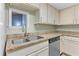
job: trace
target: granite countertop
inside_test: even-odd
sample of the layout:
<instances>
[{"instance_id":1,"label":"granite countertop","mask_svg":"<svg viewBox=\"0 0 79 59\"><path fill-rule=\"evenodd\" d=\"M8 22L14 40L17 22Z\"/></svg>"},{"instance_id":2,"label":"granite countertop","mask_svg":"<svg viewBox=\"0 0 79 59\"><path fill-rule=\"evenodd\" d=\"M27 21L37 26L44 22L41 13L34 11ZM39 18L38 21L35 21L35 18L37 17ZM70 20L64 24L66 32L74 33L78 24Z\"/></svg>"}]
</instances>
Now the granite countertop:
<instances>
[{"instance_id":1,"label":"granite countertop","mask_svg":"<svg viewBox=\"0 0 79 59\"><path fill-rule=\"evenodd\" d=\"M62 34L62 36L66 36L75 37L79 38L79 32L71 32L66 31L62 32L56 32Z\"/></svg>"},{"instance_id":2,"label":"granite countertop","mask_svg":"<svg viewBox=\"0 0 79 59\"><path fill-rule=\"evenodd\" d=\"M38 43L41 42L45 41L51 38L53 38L59 36L65 36L78 37L79 39L79 32L53 32L51 33L40 34L38 35L45 38L43 38L38 40L34 40L24 43L20 45L14 45L11 43L7 44L6 51L6 53L11 53L20 49L28 47ZM8 41L9 42L11 39L8 40Z\"/></svg>"},{"instance_id":3,"label":"granite countertop","mask_svg":"<svg viewBox=\"0 0 79 59\"><path fill-rule=\"evenodd\" d=\"M47 34L40 34L38 35L45 38L43 38L38 40L34 40L21 44L17 45L13 45L12 43L7 44L6 51L6 53L11 53L20 49L28 47L38 43L41 42L48 40L48 39L56 37L61 35L62 34L54 33L49 33ZM11 40L10 38L8 42Z\"/></svg>"}]
</instances>

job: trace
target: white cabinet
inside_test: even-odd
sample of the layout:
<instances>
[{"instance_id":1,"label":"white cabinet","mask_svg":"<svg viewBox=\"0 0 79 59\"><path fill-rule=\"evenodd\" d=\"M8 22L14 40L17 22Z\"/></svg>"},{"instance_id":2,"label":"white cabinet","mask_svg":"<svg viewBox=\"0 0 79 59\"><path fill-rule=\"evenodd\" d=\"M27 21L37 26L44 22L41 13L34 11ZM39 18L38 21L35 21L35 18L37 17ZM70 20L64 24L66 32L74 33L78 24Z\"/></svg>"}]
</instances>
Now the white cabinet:
<instances>
[{"instance_id":1,"label":"white cabinet","mask_svg":"<svg viewBox=\"0 0 79 59\"><path fill-rule=\"evenodd\" d=\"M68 24L79 24L79 5L75 5L75 6L68 8L65 9L60 11L60 24L65 24L63 25Z\"/></svg>"},{"instance_id":2,"label":"white cabinet","mask_svg":"<svg viewBox=\"0 0 79 59\"><path fill-rule=\"evenodd\" d=\"M48 22L49 24L58 25L59 23L59 11L55 8L50 5L48 5Z\"/></svg>"},{"instance_id":3,"label":"white cabinet","mask_svg":"<svg viewBox=\"0 0 79 59\"><path fill-rule=\"evenodd\" d=\"M75 24L79 24L79 5L78 5L76 6L75 7Z\"/></svg>"},{"instance_id":4,"label":"white cabinet","mask_svg":"<svg viewBox=\"0 0 79 59\"><path fill-rule=\"evenodd\" d=\"M60 24L59 14L59 10L55 9L55 23L53 24L58 25Z\"/></svg>"},{"instance_id":5,"label":"white cabinet","mask_svg":"<svg viewBox=\"0 0 79 59\"><path fill-rule=\"evenodd\" d=\"M46 47L40 51L39 52L37 55L38 56L49 56L49 47Z\"/></svg>"},{"instance_id":6,"label":"white cabinet","mask_svg":"<svg viewBox=\"0 0 79 59\"><path fill-rule=\"evenodd\" d=\"M60 24L74 24L74 18L75 20L74 11L74 7L71 7L60 11Z\"/></svg>"},{"instance_id":7,"label":"white cabinet","mask_svg":"<svg viewBox=\"0 0 79 59\"><path fill-rule=\"evenodd\" d=\"M39 17L39 22L43 23L47 23L47 4L42 4L41 2L40 6Z\"/></svg>"},{"instance_id":8,"label":"white cabinet","mask_svg":"<svg viewBox=\"0 0 79 59\"><path fill-rule=\"evenodd\" d=\"M48 4L42 3L41 2L39 11L36 12L36 18L38 21L35 23L39 24L37 23L44 24L51 24L52 25L59 24L59 11L55 8ZM39 19L40 20L38 20L38 19Z\"/></svg>"},{"instance_id":9,"label":"white cabinet","mask_svg":"<svg viewBox=\"0 0 79 59\"><path fill-rule=\"evenodd\" d=\"M49 47L46 47L42 49L33 53L27 56L49 56Z\"/></svg>"},{"instance_id":10,"label":"white cabinet","mask_svg":"<svg viewBox=\"0 0 79 59\"><path fill-rule=\"evenodd\" d=\"M26 47L26 48L19 49L13 52L9 53L7 52L7 54L8 56L27 56L32 54L33 55L32 53L34 53L35 54L35 52L40 51L39 53L40 56L42 49L45 49L46 50L46 49L48 50L48 48L45 48L48 47L48 41L44 41L44 42L37 43L35 45L31 45L32 46ZM41 50L41 51L40 50ZM45 52L44 53L45 53ZM48 53L47 54L48 54Z\"/></svg>"},{"instance_id":11,"label":"white cabinet","mask_svg":"<svg viewBox=\"0 0 79 59\"><path fill-rule=\"evenodd\" d=\"M64 43L64 47L63 45L64 51L64 52L69 54L75 56L79 55L79 50L78 52L79 48L79 45L74 42L75 41L69 40L65 40L63 41Z\"/></svg>"},{"instance_id":12,"label":"white cabinet","mask_svg":"<svg viewBox=\"0 0 79 59\"><path fill-rule=\"evenodd\" d=\"M61 10L60 15L60 21L61 19L60 23L63 24L79 24L79 5L77 5L63 10Z\"/></svg>"},{"instance_id":13,"label":"white cabinet","mask_svg":"<svg viewBox=\"0 0 79 59\"><path fill-rule=\"evenodd\" d=\"M63 53L64 52L70 55L75 56L79 56L79 50L78 52L79 48L79 38L72 37L64 36L62 41L63 43L63 47L62 45L63 49Z\"/></svg>"},{"instance_id":14,"label":"white cabinet","mask_svg":"<svg viewBox=\"0 0 79 59\"><path fill-rule=\"evenodd\" d=\"M53 6L48 5L48 23L50 24L54 24L55 22L55 8L51 7Z\"/></svg>"}]
</instances>

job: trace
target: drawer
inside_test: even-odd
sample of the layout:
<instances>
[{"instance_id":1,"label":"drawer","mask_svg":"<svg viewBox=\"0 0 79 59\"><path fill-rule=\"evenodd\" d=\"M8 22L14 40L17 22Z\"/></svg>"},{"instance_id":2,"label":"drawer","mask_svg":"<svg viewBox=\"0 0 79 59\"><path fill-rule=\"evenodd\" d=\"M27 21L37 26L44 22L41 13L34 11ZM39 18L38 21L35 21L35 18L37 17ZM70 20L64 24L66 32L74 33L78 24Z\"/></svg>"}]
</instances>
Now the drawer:
<instances>
[{"instance_id":1,"label":"drawer","mask_svg":"<svg viewBox=\"0 0 79 59\"><path fill-rule=\"evenodd\" d=\"M44 41L44 42L39 43L35 45L30 46L26 48L18 50L14 52L8 54L6 55L13 56L23 56L31 54L33 52L41 49L48 46L48 41Z\"/></svg>"},{"instance_id":2,"label":"drawer","mask_svg":"<svg viewBox=\"0 0 79 59\"><path fill-rule=\"evenodd\" d=\"M61 37L62 41L63 39L66 40L71 40L79 42L79 38L75 37L63 36Z\"/></svg>"},{"instance_id":3,"label":"drawer","mask_svg":"<svg viewBox=\"0 0 79 59\"><path fill-rule=\"evenodd\" d=\"M49 56L49 47L46 47L42 49L33 53L27 56Z\"/></svg>"},{"instance_id":4,"label":"drawer","mask_svg":"<svg viewBox=\"0 0 79 59\"><path fill-rule=\"evenodd\" d=\"M49 47L47 47L45 48L40 51L39 52L37 55L38 56L49 56Z\"/></svg>"}]
</instances>

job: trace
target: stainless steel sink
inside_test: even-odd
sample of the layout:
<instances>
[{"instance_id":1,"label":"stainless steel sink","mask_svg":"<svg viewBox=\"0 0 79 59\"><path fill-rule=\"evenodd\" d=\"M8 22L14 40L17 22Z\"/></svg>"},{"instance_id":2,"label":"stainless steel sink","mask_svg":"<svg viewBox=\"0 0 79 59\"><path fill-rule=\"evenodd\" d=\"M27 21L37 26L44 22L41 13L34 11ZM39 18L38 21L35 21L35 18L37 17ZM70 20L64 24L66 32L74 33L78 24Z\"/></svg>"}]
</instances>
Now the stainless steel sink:
<instances>
[{"instance_id":1,"label":"stainless steel sink","mask_svg":"<svg viewBox=\"0 0 79 59\"><path fill-rule=\"evenodd\" d=\"M25 37L29 40L37 40L42 38L44 37L34 35L30 35L27 37Z\"/></svg>"},{"instance_id":2,"label":"stainless steel sink","mask_svg":"<svg viewBox=\"0 0 79 59\"><path fill-rule=\"evenodd\" d=\"M12 44L22 44L30 41L37 40L42 38L44 37L34 35L30 35L26 37L25 37L22 39L16 39L12 40Z\"/></svg>"},{"instance_id":3,"label":"stainless steel sink","mask_svg":"<svg viewBox=\"0 0 79 59\"><path fill-rule=\"evenodd\" d=\"M45 37L37 36L37 39L41 39Z\"/></svg>"},{"instance_id":4,"label":"stainless steel sink","mask_svg":"<svg viewBox=\"0 0 79 59\"><path fill-rule=\"evenodd\" d=\"M14 39L16 40L12 40L12 44L22 44L30 41L31 40L25 39Z\"/></svg>"}]
</instances>

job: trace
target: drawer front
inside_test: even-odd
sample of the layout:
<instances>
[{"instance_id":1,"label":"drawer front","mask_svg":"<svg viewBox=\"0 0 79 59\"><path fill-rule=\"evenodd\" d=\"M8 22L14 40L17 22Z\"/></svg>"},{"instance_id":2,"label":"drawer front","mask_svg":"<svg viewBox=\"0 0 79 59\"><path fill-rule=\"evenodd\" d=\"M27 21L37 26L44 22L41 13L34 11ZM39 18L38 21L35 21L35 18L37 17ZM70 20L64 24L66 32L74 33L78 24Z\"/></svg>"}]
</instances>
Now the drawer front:
<instances>
[{"instance_id":1,"label":"drawer front","mask_svg":"<svg viewBox=\"0 0 79 59\"><path fill-rule=\"evenodd\" d=\"M44 41L46 42L42 42L32 46L19 50L12 53L7 54L7 55L12 56L23 56L28 55L35 51L39 50L47 46L48 46L48 41Z\"/></svg>"},{"instance_id":2,"label":"drawer front","mask_svg":"<svg viewBox=\"0 0 79 59\"><path fill-rule=\"evenodd\" d=\"M27 56L49 56L49 47L46 47L42 49L33 53Z\"/></svg>"},{"instance_id":3,"label":"drawer front","mask_svg":"<svg viewBox=\"0 0 79 59\"><path fill-rule=\"evenodd\" d=\"M49 47L47 47L41 51L36 55L38 56L49 56Z\"/></svg>"},{"instance_id":4,"label":"drawer front","mask_svg":"<svg viewBox=\"0 0 79 59\"><path fill-rule=\"evenodd\" d=\"M70 40L77 41L79 42L79 38L75 37L63 36L63 39L67 40L66 39Z\"/></svg>"}]
</instances>

